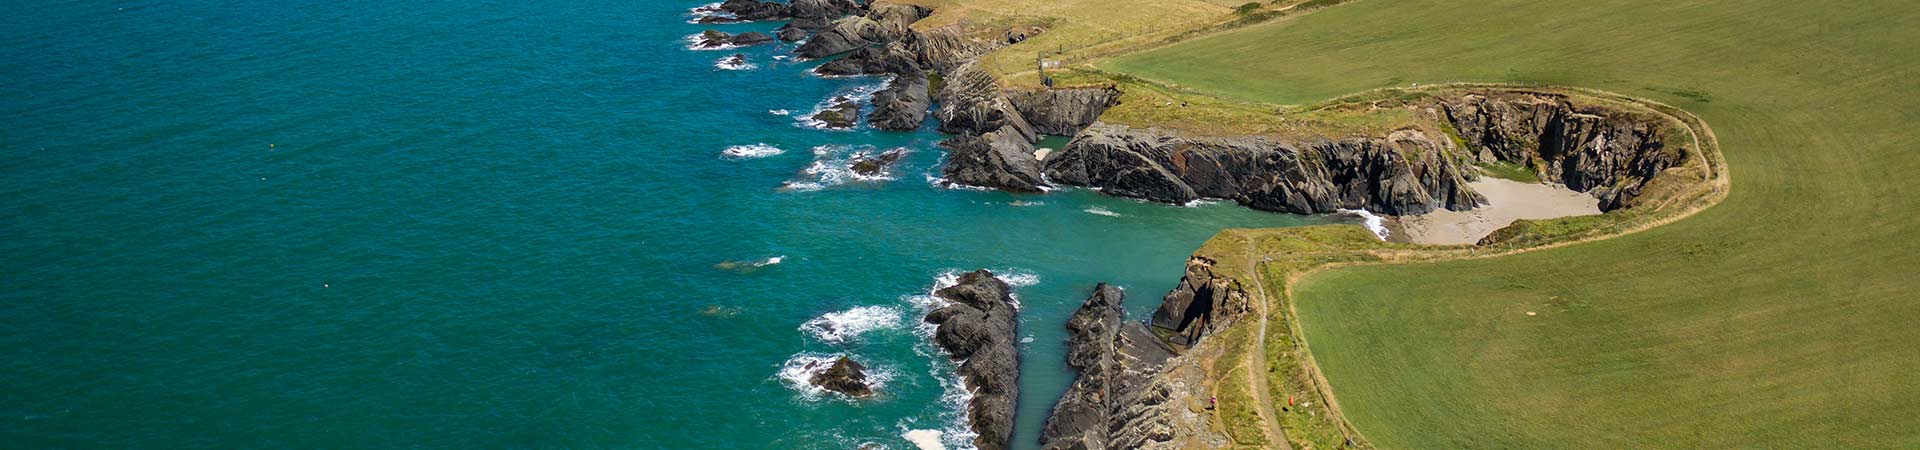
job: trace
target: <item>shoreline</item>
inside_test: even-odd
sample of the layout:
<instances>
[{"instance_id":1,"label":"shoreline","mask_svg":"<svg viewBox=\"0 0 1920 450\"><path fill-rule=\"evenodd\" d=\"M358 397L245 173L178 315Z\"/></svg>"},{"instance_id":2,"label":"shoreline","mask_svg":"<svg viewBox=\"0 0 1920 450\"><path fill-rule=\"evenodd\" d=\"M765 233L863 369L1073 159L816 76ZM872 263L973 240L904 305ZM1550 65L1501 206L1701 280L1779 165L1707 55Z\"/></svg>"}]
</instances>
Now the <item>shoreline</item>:
<instances>
[{"instance_id":1,"label":"shoreline","mask_svg":"<svg viewBox=\"0 0 1920 450\"><path fill-rule=\"evenodd\" d=\"M1574 191L1562 185L1531 183L1484 176L1466 184L1487 199L1486 205L1467 211L1437 210L1424 214L1387 217L1384 224L1387 231L1385 240L1389 242L1436 245L1470 245L1519 220L1539 220L1602 214L1598 198L1586 193Z\"/></svg>"}]
</instances>

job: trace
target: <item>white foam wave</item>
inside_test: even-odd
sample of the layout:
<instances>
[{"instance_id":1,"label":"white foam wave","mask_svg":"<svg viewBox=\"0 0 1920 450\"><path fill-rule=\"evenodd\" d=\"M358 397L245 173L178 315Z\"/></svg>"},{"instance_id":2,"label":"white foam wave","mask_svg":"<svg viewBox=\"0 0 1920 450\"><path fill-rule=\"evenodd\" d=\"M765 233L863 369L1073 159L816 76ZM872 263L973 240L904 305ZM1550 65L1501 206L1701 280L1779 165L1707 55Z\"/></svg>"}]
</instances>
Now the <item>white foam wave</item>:
<instances>
[{"instance_id":1,"label":"white foam wave","mask_svg":"<svg viewBox=\"0 0 1920 450\"><path fill-rule=\"evenodd\" d=\"M828 127L825 122L813 119L813 116L830 108L844 100L863 105L869 103L873 95L884 88L894 77L890 75L882 78L880 83L857 85L827 97L816 104L811 111L803 115L796 115L795 119L798 126L810 129L844 131L848 129L837 129Z\"/></svg>"},{"instance_id":2,"label":"white foam wave","mask_svg":"<svg viewBox=\"0 0 1920 450\"><path fill-rule=\"evenodd\" d=\"M687 43L687 49L698 51L723 50L741 48L742 46L729 43L725 44L711 46L703 45L704 40L702 34L693 34L685 37L684 39Z\"/></svg>"},{"instance_id":3,"label":"white foam wave","mask_svg":"<svg viewBox=\"0 0 1920 450\"><path fill-rule=\"evenodd\" d=\"M784 255L779 255L777 256L770 257L753 264L757 267L761 267L778 264L784 261L785 257Z\"/></svg>"},{"instance_id":4,"label":"white foam wave","mask_svg":"<svg viewBox=\"0 0 1920 450\"><path fill-rule=\"evenodd\" d=\"M777 116L791 116L791 111L784 109L775 109L767 111L769 114Z\"/></svg>"},{"instance_id":5,"label":"white foam wave","mask_svg":"<svg viewBox=\"0 0 1920 450\"><path fill-rule=\"evenodd\" d=\"M1115 212L1101 207L1090 207L1083 210L1084 212L1097 215L1112 217L1122 217L1121 214Z\"/></svg>"},{"instance_id":6,"label":"white foam wave","mask_svg":"<svg viewBox=\"0 0 1920 450\"><path fill-rule=\"evenodd\" d=\"M854 181L870 182L894 180L893 176L885 173L874 175L864 175L851 170L855 158L875 154L872 146L826 145L812 148L816 159L802 170L795 178L783 183L782 189L792 191L816 191Z\"/></svg>"},{"instance_id":7,"label":"white foam wave","mask_svg":"<svg viewBox=\"0 0 1920 450\"><path fill-rule=\"evenodd\" d=\"M1198 199L1192 200L1181 205L1181 206L1191 208L1222 203L1223 200L1216 199L1202 198Z\"/></svg>"},{"instance_id":8,"label":"white foam wave","mask_svg":"<svg viewBox=\"0 0 1920 450\"><path fill-rule=\"evenodd\" d=\"M806 332L827 343L843 343L869 331L898 328L902 322L902 310L880 306L865 306L838 312L828 313L799 325L799 329Z\"/></svg>"},{"instance_id":9,"label":"white foam wave","mask_svg":"<svg viewBox=\"0 0 1920 450\"><path fill-rule=\"evenodd\" d=\"M1364 226L1379 238L1385 240L1391 231L1385 226L1385 218L1363 209L1353 209L1349 210L1343 209L1341 212L1353 214L1360 216L1364 221Z\"/></svg>"},{"instance_id":10,"label":"white foam wave","mask_svg":"<svg viewBox=\"0 0 1920 450\"><path fill-rule=\"evenodd\" d=\"M819 386L812 384L810 380L813 376L825 371L837 360L841 357L850 355L843 353L832 353L801 352L792 356L782 364L775 377L780 379L787 387L796 391L805 400L818 400L830 392ZM862 362L867 368L866 372L868 385L877 392L895 376L892 369L868 362Z\"/></svg>"},{"instance_id":11,"label":"white foam wave","mask_svg":"<svg viewBox=\"0 0 1920 450\"><path fill-rule=\"evenodd\" d=\"M723 158L735 160L761 158L773 156L785 153L785 150L763 143L758 143L749 145L738 145L729 147L722 151Z\"/></svg>"},{"instance_id":12,"label":"white foam wave","mask_svg":"<svg viewBox=\"0 0 1920 450\"><path fill-rule=\"evenodd\" d=\"M692 24L700 24L701 19L709 17L718 17L728 19L737 19L737 16L733 14L720 9L722 3L710 3L690 9L688 13L691 18L686 22Z\"/></svg>"},{"instance_id":13,"label":"white foam wave","mask_svg":"<svg viewBox=\"0 0 1920 450\"><path fill-rule=\"evenodd\" d=\"M921 450L947 450L941 438L943 433L939 430L913 429L906 432L901 436Z\"/></svg>"},{"instance_id":14,"label":"white foam wave","mask_svg":"<svg viewBox=\"0 0 1920 450\"><path fill-rule=\"evenodd\" d=\"M718 59L715 63L715 67L724 70L749 70L756 69L758 66L742 59L736 59L730 56Z\"/></svg>"}]
</instances>

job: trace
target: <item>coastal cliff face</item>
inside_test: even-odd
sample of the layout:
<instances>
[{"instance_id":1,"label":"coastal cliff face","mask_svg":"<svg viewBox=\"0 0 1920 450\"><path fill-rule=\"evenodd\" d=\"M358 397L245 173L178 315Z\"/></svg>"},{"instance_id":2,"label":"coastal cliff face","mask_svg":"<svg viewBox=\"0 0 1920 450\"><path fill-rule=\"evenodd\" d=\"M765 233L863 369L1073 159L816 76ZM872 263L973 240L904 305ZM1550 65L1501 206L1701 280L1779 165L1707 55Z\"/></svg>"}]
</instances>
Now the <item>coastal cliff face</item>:
<instances>
[{"instance_id":1,"label":"coastal cliff face","mask_svg":"<svg viewBox=\"0 0 1920 450\"><path fill-rule=\"evenodd\" d=\"M957 361L962 361L957 370L967 388L973 395L968 408L969 424L977 434L974 443L980 450L1002 450L1007 448L1012 435L1013 417L1018 396L1018 357L1015 345L1017 325L1011 287L984 269L961 275L956 285L936 291L935 296L952 303L929 313L924 320L937 326L933 342Z\"/></svg>"},{"instance_id":2,"label":"coastal cliff face","mask_svg":"<svg viewBox=\"0 0 1920 450\"><path fill-rule=\"evenodd\" d=\"M1175 410L1181 407L1175 398L1184 393L1166 373L1175 354L1141 323L1125 321L1124 291L1102 283L1066 323L1069 332L1067 363L1079 376L1055 405L1044 426L1040 440L1042 447L1051 450L1083 450L1154 448L1177 448L1175 432L1196 425L1191 423L1178 423L1182 418Z\"/></svg>"},{"instance_id":3,"label":"coastal cliff face","mask_svg":"<svg viewBox=\"0 0 1920 450\"><path fill-rule=\"evenodd\" d=\"M1190 258L1181 281L1163 300L1151 319L1152 326L1174 332L1170 339L1174 343L1191 346L1197 344L1201 338L1224 329L1250 310L1248 294L1239 281L1233 278L1217 275L1212 270L1216 261L1203 257L1196 256Z\"/></svg>"},{"instance_id":4,"label":"coastal cliff face","mask_svg":"<svg viewBox=\"0 0 1920 450\"><path fill-rule=\"evenodd\" d=\"M950 134L975 135L1011 128L1020 138L1030 142L1037 142L1037 132L998 86L998 81L993 75L973 64L965 64L948 71L944 77L945 83L938 96L941 105L935 115L941 122L939 131Z\"/></svg>"},{"instance_id":5,"label":"coastal cliff face","mask_svg":"<svg viewBox=\"0 0 1920 450\"><path fill-rule=\"evenodd\" d=\"M1121 125L1097 123L1080 133L1063 151L1047 159L1045 172L1053 181L1064 184L1100 188L1107 194L1171 203L1185 203L1204 198L1230 199L1257 209L1308 214L1360 208L1391 214L1420 214L1439 208L1468 210L1485 201L1466 186L1467 168L1448 155L1443 143L1416 131L1405 130L1383 138L1352 138L1285 143L1260 137L1234 138L1188 138L1154 129L1136 129Z\"/></svg>"},{"instance_id":6,"label":"coastal cliff face","mask_svg":"<svg viewBox=\"0 0 1920 450\"><path fill-rule=\"evenodd\" d=\"M1039 162L1034 156L1034 146L1010 126L1003 126L1000 130L980 135L962 135L945 141L941 144L949 149L949 160L942 170L943 177L947 182L970 186L986 187L1014 192L1040 193L1048 186L1042 175Z\"/></svg>"},{"instance_id":7,"label":"coastal cliff face","mask_svg":"<svg viewBox=\"0 0 1920 450\"><path fill-rule=\"evenodd\" d=\"M1663 170L1678 165L1685 155L1663 141L1663 123L1649 115L1576 105L1563 96L1541 93L1509 92L1461 94L1439 100L1445 118L1469 145L1482 149L1476 157L1483 161L1499 160L1533 168L1542 179L1572 188L1598 197L1603 212L1631 206L1647 183Z\"/></svg>"},{"instance_id":8,"label":"coastal cliff face","mask_svg":"<svg viewBox=\"0 0 1920 450\"><path fill-rule=\"evenodd\" d=\"M1016 109L1039 133L1064 136L1072 136L1096 122L1104 111L1119 102L1121 91L1112 87L1100 88L1049 89L1011 92L1007 96Z\"/></svg>"}]
</instances>

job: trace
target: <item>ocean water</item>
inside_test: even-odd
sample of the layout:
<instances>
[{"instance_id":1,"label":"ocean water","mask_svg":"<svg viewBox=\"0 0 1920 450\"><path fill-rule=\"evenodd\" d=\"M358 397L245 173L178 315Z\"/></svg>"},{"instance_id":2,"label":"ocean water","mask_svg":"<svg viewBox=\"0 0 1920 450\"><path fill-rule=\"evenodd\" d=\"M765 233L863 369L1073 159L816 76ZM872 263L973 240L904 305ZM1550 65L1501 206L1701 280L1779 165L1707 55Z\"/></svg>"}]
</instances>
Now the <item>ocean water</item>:
<instances>
[{"instance_id":1,"label":"ocean water","mask_svg":"<svg viewBox=\"0 0 1920 450\"><path fill-rule=\"evenodd\" d=\"M789 46L692 52L684 39L705 27L686 23L697 1L256 2L31 0L16 4L0 30L0 252L0 340L7 355L0 405L0 448L412 448L845 449L869 442L904 450L909 430L941 430L950 448L963 445L951 369L922 336L923 296L945 272L990 268L1020 284L1024 365L1017 443L1033 448L1040 422L1071 376L1062 363L1064 320L1098 281L1124 286L1137 319L1177 282L1185 256L1220 228L1326 223L1337 219L1260 213L1227 204L1179 207L1108 198L1082 189L1026 196L933 186L941 156L936 132L817 131L796 120L831 95L872 90L880 78L823 79L804 72L814 64L777 59ZM878 397L854 402L787 381L813 360L851 354L884 380ZM854 152L898 147L911 151L888 179L862 180L831 168ZM738 51L752 67L720 68L715 61ZM777 22L724 26L727 31L772 30Z\"/></svg>"}]
</instances>

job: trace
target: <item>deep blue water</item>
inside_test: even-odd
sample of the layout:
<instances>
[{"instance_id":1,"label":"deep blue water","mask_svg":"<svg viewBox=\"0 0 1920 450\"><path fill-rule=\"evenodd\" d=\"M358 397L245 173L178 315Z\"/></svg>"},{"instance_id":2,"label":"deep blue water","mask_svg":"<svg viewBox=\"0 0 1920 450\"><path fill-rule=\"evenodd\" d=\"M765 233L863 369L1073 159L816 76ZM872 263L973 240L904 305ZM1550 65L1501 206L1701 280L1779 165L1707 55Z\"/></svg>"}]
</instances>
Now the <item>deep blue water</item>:
<instances>
[{"instance_id":1,"label":"deep blue water","mask_svg":"<svg viewBox=\"0 0 1920 450\"><path fill-rule=\"evenodd\" d=\"M0 341L8 355L0 401L0 448L583 448L672 449L848 448L867 441L902 450L907 429L955 430L955 405L942 399L951 368L916 333L918 296L942 273L978 267L1018 275L1025 345L1018 443L1030 447L1046 411L1071 379L1061 360L1064 319L1098 280L1125 286L1139 318L1178 280L1185 256L1219 228L1320 223L1329 219L1259 213L1224 204L1185 208L1108 198L1080 189L1033 196L938 188L927 181L942 157L936 132L816 131L769 110L803 115L828 96L879 84L881 79L823 79L804 72L811 64L773 59L787 47L744 48L757 70L719 71L713 61L734 51L689 51L683 38L704 28L683 22L696 1L590 1L348 2L14 1L0 26L0 252ZM857 401L803 393L776 376L789 361L847 353L889 375L876 399ZM818 158L834 159L868 147L912 149L891 180L830 183L818 190L789 189ZM837 344L800 330L809 319L861 307L895 317ZM723 159L724 148L760 143L785 150L763 158ZM771 30L778 23L728 25L728 31Z\"/></svg>"}]
</instances>

